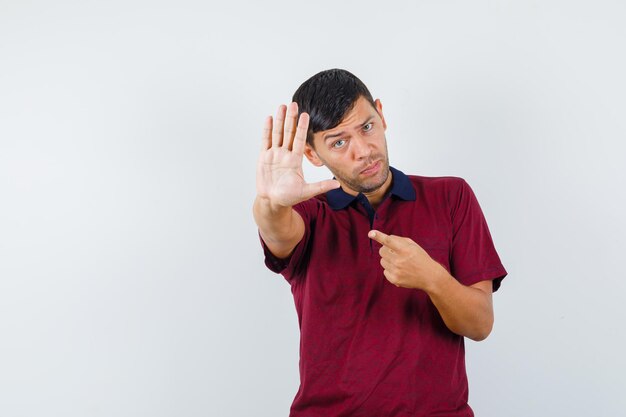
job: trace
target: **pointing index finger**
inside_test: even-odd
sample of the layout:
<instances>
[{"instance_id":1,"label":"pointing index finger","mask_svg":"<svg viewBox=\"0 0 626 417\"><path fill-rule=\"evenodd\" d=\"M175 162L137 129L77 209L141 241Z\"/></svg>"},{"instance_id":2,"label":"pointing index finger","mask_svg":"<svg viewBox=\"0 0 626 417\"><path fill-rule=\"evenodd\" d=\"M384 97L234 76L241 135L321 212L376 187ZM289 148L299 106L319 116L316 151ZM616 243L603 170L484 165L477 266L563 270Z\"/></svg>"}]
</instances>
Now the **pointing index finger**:
<instances>
[{"instance_id":1,"label":"pointing index finger","mask_svg":"<svg viewBox=\"0 0 626 417\"><path fill-rule=\"evenodd\" d=\"M378 230L370 230L370 231L367 235L370 239L374 239L374 240L382 245L386 245L389 241L389 235L384 234L383 232L379 232Z\"/></svg>"},{"instance_id":2,"label":"pointing index finger","mask_svg":"<svg viewBox=\"0 0 626 417\"><path fill-rule=\"evenodd\" d=\"M400 249L400 241L398 241L398 236L388 235L380 231L376 230L371 230L367 235L369 238L374 240L384 246L386 246L391 249Z\"/></svg>"}]
</instances>

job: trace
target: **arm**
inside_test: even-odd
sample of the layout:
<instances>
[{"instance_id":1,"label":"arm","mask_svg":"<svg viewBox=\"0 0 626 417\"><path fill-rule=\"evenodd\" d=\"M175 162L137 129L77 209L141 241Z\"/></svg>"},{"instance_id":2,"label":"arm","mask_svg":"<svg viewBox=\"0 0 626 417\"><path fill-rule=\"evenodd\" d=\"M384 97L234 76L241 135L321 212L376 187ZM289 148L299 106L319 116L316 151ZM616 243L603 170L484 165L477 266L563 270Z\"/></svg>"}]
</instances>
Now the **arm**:
<instances>
[{"instance_id":1,"label":"arm","mask_svg":"<svg viewBox=\"0 0 626 417\"><path fill-rule=\"evenodd\" d=\"M291 207L300 202L339 186L339 182L332 180L323 181L313 184L306 184L302 170L302 161L309 121L308 114L302 112L296 126L298 111L297 103L293 102L288 109L284 105L280 105L274 124L271 115L266 120L263 133L262 145L257 167L257 194L253 207L253 214L263 240L274 255L280 258L287 258L304 235L305 228L303 218Z\"/></svg>"},{"instance_id":2,"label":"arm","mask_svg":"<svg viewBox=\"0 0 626 417\"><path fill-rule=\"evenodd\" d=\"M254 202L253 210L253 214L263 240L271 252L278 258L287 258L300 241L304 235L305 227L302 217L294 210L290 207L272 207L270 200L257 197Z\"/></svg>"},{"instance_id":3,"label":"arm","mask_svg":"<svg viewBox=\"0 0 626 417\"><path fill-rule=\"evenodd\" d=\"M433 279L432 286L426 291L442 317L447 327L453 332L476 341L485 340L492 330L494 318L492 298L492 282L488 280L479 282L471 286L466 286L460 283L445 270L442 266L439 279Z\"/></svg>"},{"instance_id":4,"label":"arm","mask_svg":"<svg viewBox=\"0 0 626 417\"><path fill-rule=\"evenodd\" d=\"M380 255L385 277L393 284L399 287L420 289L426 292L439 312L447 327L453 332L477 341L484 340L491 332L494 318L492 300L492 281L482 281L471 286L465 286L452 277L443 266L435 261L416 243L412 239L391 235L387 235L378 231L371 231L368 236L381 244Z\"/></svg>"}]
</instances>

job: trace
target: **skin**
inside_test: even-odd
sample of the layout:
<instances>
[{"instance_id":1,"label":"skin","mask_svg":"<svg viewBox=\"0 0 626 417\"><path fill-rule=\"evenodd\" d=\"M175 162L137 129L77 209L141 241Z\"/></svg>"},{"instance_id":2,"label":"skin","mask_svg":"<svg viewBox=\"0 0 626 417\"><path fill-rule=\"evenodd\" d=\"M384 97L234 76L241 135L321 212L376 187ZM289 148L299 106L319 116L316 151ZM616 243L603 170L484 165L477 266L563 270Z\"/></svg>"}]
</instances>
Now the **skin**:
<instances>
[{"instance_id":1,"label":"skin","mask_svg":"<svg viewBox=\"0 0 626 417\"><path fill-rule=\"evenodd\" d=\"M360 191L367 197L370 203L375 208L379 205L392 183L392 176L389 170L389 164L385 133L387 125L382 112L382 103L376 99L374 108L365 98L359 98L353 108L335 128L313 134L313 146L306 144L304 153L308 160L317 167L325 165L334 175L340 183L343 190L352 195L357 195ZM378 163L380 165L374 173L363 173L363 170Z\"/></svg>"},{"instance_id":2,"label":"skin","mask_svg":"<svg viewBox=\"0 0 626 417\"><path fill-rule=\"evenodd\" d=\"M292 207L298 203L341 186L344 191L352 195L362 192L376 209L392 184L385 133L387 126L382 110L382 103L377 98L374 108L365 98L359 98L353 108L335 128L313 134L313 146L306 143L309 116L305 112L298 117L297 103L279 107L275 120L270 116L265 120L261 150L257 165L257 195L252 209L261 236L272 253L279 258L287 258L303 237L305 228L302 218ZM490 333L493 325L492 283L489 279L466 287L449 274L445 268L430 257L425 250L409 238L385 234L373 229L367 236L381 244L380 255L385 278L397 287L426 291L450 331L477 341L485 339ZM337 179L310 184L305 182L302 170L303 155L315 166L326 166Z\"/></svg>"}]
</instances>

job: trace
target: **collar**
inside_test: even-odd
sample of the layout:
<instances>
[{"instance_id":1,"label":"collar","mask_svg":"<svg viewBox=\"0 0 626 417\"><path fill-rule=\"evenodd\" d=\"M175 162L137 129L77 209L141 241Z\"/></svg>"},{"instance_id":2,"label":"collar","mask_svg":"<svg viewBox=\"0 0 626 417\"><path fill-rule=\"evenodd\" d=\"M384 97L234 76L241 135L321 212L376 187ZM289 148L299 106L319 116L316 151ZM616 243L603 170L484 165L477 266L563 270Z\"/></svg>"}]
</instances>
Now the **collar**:
<instances>
[{"instance_id":1,"label":"collar","mask_svg":"<svg viewBox=\"0 0 626 417\"><path fill-rule=\"evenodd\" d=\"M408 177L402 172L390 166L390 170L392 174L392 186L389 194L393 195L405 201L414 201L416 198L416 193ZM363 194L359 193L356 197L347 193L341 188L337 188L327 192L326 195L329 206L334 210L342 210Z\"/></svg>"}]
</instances>

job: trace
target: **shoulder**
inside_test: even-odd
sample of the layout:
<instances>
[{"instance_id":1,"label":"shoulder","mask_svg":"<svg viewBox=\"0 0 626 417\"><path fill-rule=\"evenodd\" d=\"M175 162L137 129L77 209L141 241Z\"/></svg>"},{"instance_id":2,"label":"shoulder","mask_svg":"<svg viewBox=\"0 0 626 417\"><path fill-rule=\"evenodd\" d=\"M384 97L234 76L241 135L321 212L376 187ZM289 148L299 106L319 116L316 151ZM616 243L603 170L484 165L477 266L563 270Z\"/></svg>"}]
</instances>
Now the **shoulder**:
<instances>
[{"instance_id":1,"label":"shoulder","mask_svg":"<svg viewBox=\"0 0 626 417\"><path fill-rule=\"evenodd\" d=\"M430 176L410 175L406 175L413 184L424 184L430 186L439 186L454 185L461 184L466 182L463 178L455 176Z\"/></svg>"},{"instance_id":2,"label":"shoulder","mask_svg":"<svg viewBox=\"0 0 626 417\"><path fill-rule=\"evenodd\" d=\"M326 211L328 204L326 196L322 194L303 201L293 206L293 209L297 212L302 216L306 218L312 218L317 216L321 211Z\"/></svg>"},{"instance_id":3,"label":"shoulder","mask_svg":"<svg viewBox=\"0 0 626 417\"><path fill-rule=\"evenodd\" d=\"M455 176L431 176L407 175L408 178L417 192L425 197L431 197L439 196L444 197L449 200L462 193L464 189L469 188L468 184L463 178Z\"/></svg>"}]
</instances>

